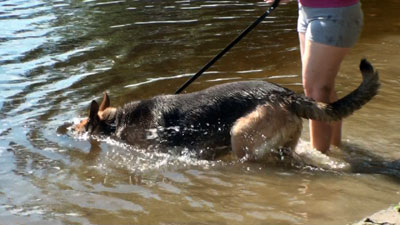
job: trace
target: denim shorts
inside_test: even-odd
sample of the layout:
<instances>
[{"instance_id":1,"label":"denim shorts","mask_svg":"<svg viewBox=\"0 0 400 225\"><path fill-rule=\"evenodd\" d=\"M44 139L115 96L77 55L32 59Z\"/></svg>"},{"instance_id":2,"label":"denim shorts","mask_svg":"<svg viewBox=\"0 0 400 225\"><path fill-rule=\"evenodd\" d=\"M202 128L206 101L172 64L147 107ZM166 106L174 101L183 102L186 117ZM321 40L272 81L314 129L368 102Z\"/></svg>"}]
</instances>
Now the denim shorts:
<instances>
[{"instance_id":1,"label":"denim shorts","mask_svg":"<svg viewBox=\"0 0 400 225\"><path fill-rule=\"evenodd\" d=\"M304 7L299 2L299 13L297 31L301 33L305 33L305 37L309 40L315 42L332 46L347 48L351 47L358 41L363 25L363 14L361 8L361 2L347 7L329 8L318 8Z\"/></svg>"}]
</instances>

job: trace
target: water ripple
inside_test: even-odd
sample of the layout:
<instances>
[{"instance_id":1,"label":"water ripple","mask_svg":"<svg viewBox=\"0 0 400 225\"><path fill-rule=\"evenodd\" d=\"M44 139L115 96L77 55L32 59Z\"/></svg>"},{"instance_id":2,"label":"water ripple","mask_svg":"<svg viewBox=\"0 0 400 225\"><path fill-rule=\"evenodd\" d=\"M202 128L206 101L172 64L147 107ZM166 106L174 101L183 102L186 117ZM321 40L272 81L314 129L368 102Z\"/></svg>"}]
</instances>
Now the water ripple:
<instances>
[{"instance_id":1,"label":"water ripple","mask_svg":"<svg viewBox=\"0 0 400 225\"><path fill-rule=\"evenodd\" d=\"M188 23L193 23L199 21L196 19L192 19L194 20L172 20L158 21L154 21L138 22L133 23L136 25L156 24L171 24Z\"/></svg>"},{"instance_id":2,"label":"water ripple","mask_svg":"<svg viewBox=\"0 0 400 225\"><path fill-rule=\"evenodd\" d=\"M385 207L400 197L398 189L399 160L387 160L379 155L398 158L398 132L395 132L399 109L396 104L399 98L397 54L399 48L397 6L396 0L388 0L378 6L367 0L362 4L368 15L378 15L387 21L386 26L374 17L366 17L365 30L358 46L342 66L343 71L338 82L339 94L350 92L359 79L356 65L367 49L382 75L383 88L378 97L345 123L346 140L343 149L333 149L328 156L309 150L308 133L303 134L298 150L315 167L295 168L284 168L261 164L242 162L229 155L218 161L197 160L187 151L180 155L162 153L153 148L137 148L108 137L73 134L70 121L87 115L87 105L107 90L112 96L112 106L119 106L130 101L172 92L268 8L264 2L225 0L207 1L179 0L84 0L80 1L58 0L1 0L0 6L0 217L11 224L70 224L120 223L151 224L196 224L202 221L207 224L346 224L373 210ZM298 6L293 2L280 7L198 80L192 89L202 89L218 83L240 80L270 80L302 91L298 43L295 27ZM349 163L358 174L349 173ZM367 201L369 208L363 207Z\"/></svg>"}]
</instances>

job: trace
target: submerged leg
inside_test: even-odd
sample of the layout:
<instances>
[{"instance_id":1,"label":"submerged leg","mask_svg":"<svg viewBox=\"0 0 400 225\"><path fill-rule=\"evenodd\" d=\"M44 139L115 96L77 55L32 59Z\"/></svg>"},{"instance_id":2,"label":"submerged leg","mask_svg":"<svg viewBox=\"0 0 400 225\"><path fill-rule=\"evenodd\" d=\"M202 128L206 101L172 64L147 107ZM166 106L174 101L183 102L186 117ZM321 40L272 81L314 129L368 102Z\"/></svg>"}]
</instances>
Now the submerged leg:
<instances>
[{"instance_id":1,"label":"submerged leg","mask_svg":"<svg viewBox=\"0 0 400 225\"><path fill-rule=\"evenodd\" d=\"M278 105L263 105L257 107L255 110L237 120L231 130L231 140L232 148L238 158L245 158L248 160L265 160L271 151L276 150L283 147L294 149L300 136L302 126L301 119L291 113Z\"/></svg>"}]
</instances>

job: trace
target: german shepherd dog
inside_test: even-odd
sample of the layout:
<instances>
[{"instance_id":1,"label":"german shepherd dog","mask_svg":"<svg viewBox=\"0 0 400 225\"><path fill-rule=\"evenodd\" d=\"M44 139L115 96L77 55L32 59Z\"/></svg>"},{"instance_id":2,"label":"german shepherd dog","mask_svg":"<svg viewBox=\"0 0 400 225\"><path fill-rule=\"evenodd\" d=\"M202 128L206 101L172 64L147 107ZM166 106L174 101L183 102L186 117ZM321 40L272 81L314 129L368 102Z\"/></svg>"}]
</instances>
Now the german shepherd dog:
<instances>
[{"instance_id":1,"label":"german shepherd dog","mask_svg":"<svg viewBox=\"0 0 400 225\"><path fill-rule=\"evenodd\" d=\"M264 160L269 151L283 149L294 151L300 136L302 128L302 118L328 122L340 120L359 109L376 95L380 84L378 74L367 60L363 59L360 64L363 80L359 87L349 94L333 103L327 104L318 102L273 83L262 81L247 81L222 84L198 92L176 95L162 95L144 100L130 102L119 108L111 107L109 96L104 92L104 98L100 106L94 99L91 103L89 117L74 127L76 131L113 136L132 145L156 145L164 149L179 148L192 150L199 158L212 159L232 149L239 158L246 157L250 160Z\"/></svg>"}]
</instances>

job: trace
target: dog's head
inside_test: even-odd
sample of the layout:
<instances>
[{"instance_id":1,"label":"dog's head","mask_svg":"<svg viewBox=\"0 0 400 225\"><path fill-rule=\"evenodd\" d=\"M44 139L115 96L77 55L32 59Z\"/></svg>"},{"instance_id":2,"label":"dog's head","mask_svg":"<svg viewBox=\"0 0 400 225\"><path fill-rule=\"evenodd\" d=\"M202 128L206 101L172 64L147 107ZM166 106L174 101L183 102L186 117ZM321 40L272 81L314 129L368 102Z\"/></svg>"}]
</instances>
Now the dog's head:
<instances>
[{"instance_id":1,"label":"dog's head","mask_svg":"<svg viewBox=\"0 0 400 225\"><path fill-rule=\"evenodd\" d=\"M110 107L110 100L108 94L104 91L104 97L102 103L99 105L94 99L91 103L89 113L89 117L82 120L79 124L74 127L75 131L79 133L87 132L90 134L108 134L113 131L116 114L116 108Z\"/></svg>"}]
</instances>

